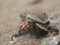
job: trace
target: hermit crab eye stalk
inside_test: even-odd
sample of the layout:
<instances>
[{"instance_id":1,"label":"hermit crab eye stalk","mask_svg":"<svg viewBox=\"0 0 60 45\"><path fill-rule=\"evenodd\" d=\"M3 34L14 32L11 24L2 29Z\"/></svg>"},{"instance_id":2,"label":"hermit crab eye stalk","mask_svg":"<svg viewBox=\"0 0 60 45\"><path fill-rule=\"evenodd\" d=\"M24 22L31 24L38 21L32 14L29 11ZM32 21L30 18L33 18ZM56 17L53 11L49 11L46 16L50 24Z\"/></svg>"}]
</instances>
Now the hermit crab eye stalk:
<instances>
[{"instance_id":1,"label":"hermit crab eye stalk","mask_svg":"<svg viewBox=\"0 0 60 45\"><path fill-rule=\"evenodd\" d=\"M25 19L27 13L21 13L20 16L21 21L23 22L27 19Z\"/></svg>"}]
</instances>

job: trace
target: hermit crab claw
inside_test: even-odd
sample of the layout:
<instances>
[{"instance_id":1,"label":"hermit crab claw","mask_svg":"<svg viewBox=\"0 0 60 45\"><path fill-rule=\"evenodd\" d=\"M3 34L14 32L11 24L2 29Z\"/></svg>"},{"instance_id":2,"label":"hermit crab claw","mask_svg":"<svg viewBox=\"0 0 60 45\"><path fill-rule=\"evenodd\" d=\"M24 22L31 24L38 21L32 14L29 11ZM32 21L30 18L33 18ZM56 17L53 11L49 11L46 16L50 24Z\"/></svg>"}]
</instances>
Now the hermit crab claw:
<instances>
[{"instance_id":1,"label":"hermit crab claw","mask_svg":"<svg viewBox=\"0 0 60 45\"><path fill-rule=\"evenodd\" d=\"M18 34L13 34L11 38L12 41L16 39L18 36Z\"/></svg>"},{"instance_id":2,"label":"hermit crab claw","mask_svg":"<svg viewBox=\"0 0 60 45\"><path fill-rule=\"evenodd\" d=\"M9 40L9 44L13 44L14 43L17 41L17 36L18 38L17 34L13 34L10 41Z\"/></svg>"}]
</instances>

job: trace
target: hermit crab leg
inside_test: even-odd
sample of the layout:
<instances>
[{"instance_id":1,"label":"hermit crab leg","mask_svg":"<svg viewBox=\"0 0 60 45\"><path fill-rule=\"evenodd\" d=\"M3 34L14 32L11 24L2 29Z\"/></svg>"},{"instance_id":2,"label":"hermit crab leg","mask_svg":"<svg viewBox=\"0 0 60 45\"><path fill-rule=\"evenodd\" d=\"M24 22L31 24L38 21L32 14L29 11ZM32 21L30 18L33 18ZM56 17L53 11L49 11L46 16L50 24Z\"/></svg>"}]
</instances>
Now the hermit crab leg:
<instances>
[{"instance_id":1,"label":"hermit crab leg","mask_svg":"<svg viewBox=\"0 0 60 45\"><path fill-rule=\"evenodd\" d=\"M48 31L47 37L48 36L52 35L51 34L49 30L41 25L40 25L36 23L36 26L40 28L41 29L46 30L44 31Z\"/></svg>"},{"instance_id":2,"label":"hermit crab leg","mask_svg":"<svg viewBox=\"0 0 60 45\"><path fill-rule=\"evenodd\" d=\"M40 28L46 30L44 31L48 31L48 29L44 27L43 26L38 24L37 22L36 25L37 26Z\"/></svg>"},{"instance_id":3,"label":"hermit crab leg","mask_svg":"<svg viewBox=\"0 0 60 45\"><path fill-rule=\"evenodd\" d=\"M23 31L28 31L27 28L28 30L29 26L28 22L26 22L21 26L20 27L18 31L19 33L23 33Z\"/></svg>"},{"instance_id":4,"label":"hermit crab leg","mask_svg":"<svg viewBox=\"0 0 60 45\"><path fill-rule=\"evenodd\" d=\"M18 37L22 35L23 32L24 34L24 31L27 32L29 27L29 26L28 22L25 22L24 24L19 27L18 34L13 34L11 38L12 41L13 39L13 37Z\"/></svg>"}]
</instances>

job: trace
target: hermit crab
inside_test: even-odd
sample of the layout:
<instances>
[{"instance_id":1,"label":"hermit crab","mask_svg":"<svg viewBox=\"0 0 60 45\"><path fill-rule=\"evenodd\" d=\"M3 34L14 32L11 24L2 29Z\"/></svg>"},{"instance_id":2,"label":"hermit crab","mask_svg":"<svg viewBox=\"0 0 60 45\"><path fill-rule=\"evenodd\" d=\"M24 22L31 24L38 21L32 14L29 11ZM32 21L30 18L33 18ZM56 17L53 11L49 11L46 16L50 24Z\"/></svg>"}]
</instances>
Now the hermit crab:
<instances>
[{"instance_id":1,"label":"hermit crab","mask_svg":"<svg viewBox=\"0 0 60 45\"><path fill-rule=\"evenodd\" d=\"M20 25L18 32L18 34L13 34L11 38L13 41L13 37L18 37L22 35L29 33L27 32L32 33L37 35L37 33L40 37L40 35L44 35L44 36L48 34L49 32L49 28L51 28L50 24L50 20L49 22L48 17L46 13L44 12L35 12L31 13L26 14L26 16L25 17L21 15L21 17L22 17L27 21L24 21L24 24Z\"/></svg>"}]
</instances>

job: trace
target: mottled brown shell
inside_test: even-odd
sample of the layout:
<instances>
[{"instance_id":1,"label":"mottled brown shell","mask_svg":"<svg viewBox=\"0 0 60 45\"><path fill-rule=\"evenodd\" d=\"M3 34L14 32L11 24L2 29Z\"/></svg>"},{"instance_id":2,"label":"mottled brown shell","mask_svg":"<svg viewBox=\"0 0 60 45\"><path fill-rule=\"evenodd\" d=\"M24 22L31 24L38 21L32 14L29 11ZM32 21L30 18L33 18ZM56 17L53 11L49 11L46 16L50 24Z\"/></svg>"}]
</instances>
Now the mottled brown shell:
<instances>
[{"instance_id":1,"label":"mottled brown shell","mask_svg":"<svg viewBox=\"0 0 60 45\"><path fill-rule=\"evenodd\" d=\"M27 14L26 19L30 20L31 19L41 23L45 23L48 22L48 15L47 17L46 13L40 12L33 12L29 14Z\"/></svg>"},{"instance_id":2,"label":"mottled brown shell","mask_svg":"<svg viewBox=\"0 0 60 45\"><path fill-rule=\"evenodd\" d=\"M44 23L48 22L48 18L47 14L43 11L38 9L32 8L34 9L29 8L28 10L27 8L27 11L21 15L21 18L24 20L31 20L31 19L38 22L43 23Z\"/></svg>"}]
</instances>

